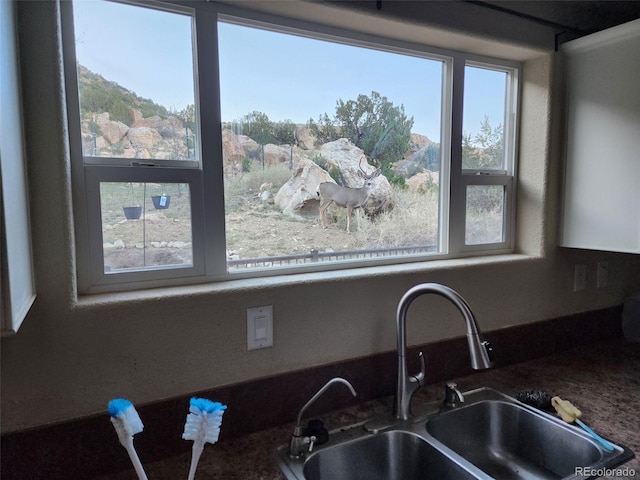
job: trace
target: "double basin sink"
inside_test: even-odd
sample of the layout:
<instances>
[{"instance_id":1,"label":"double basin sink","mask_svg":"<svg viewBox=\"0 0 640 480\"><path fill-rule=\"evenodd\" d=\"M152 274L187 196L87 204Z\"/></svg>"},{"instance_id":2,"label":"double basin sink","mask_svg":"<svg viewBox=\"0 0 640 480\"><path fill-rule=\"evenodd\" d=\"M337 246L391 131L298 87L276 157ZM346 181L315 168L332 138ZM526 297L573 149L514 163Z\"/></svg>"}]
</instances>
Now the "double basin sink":
<instances>
[{"instance_id":1,"label":"double basin sink","mask_svg":"<svg viewBox=\"0 0 640 480\"><path fill-rule=\"evenodd\" d=\"M301 458L292 458L288 453L288 445L279 446L274 452L275 459L287 479L294 480L407 480L528 479L533 480L562 479L587 479L586 473L617 466L633 458L634 454L626 447L615 445L611 452L604 449L582 430L492 389L482 388L465 393L465 402L458 408L443 411L436 403L427 408L427 413L393 425L374 429L377 433L371 433L363 423L331 432L328 442Z\"/></svg>"}]
</instances>

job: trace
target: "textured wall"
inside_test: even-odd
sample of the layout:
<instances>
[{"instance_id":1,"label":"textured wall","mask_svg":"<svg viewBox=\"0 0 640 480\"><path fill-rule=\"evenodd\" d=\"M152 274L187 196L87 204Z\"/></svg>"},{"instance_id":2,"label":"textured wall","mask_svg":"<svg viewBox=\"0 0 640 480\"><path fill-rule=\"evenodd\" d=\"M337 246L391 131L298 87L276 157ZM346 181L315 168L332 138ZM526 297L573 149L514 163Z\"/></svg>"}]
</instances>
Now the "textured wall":
<instances>
[{"instance_id":1,"label":"textured wall","mask_svg":"<svg viewBox=\"0 0 640 480\"><path fill-rule=\"evenodd\" d=\"M437 261L421 264L233 282L75 299L73 231L65 109L59 46L58 8L56 2L19 2L24 96L38 299L17 336L1 339L2 430L6 432L103 412L109 399L120 394L139 404L278 373L395 349L394 315L398 300L407 288L424 281L442 282L458 290L471 304L483 329L491 330L619 304L629 292L640 290L640 259L636 256L555 249L560 158L554 122L560 104L557 98L552 54L528 61L524 66L517 243L519 255L468 260ZM409 343L414 344L461 335L465 332L453 309L440 298L419 298L410 310ZM274 348L246 352L246 307L274 305ZM610 287L595 290L595 263L603 258L611 262ZM573 294L573 263L588 264L588 290Z\"/></svg>"}]
</instances>

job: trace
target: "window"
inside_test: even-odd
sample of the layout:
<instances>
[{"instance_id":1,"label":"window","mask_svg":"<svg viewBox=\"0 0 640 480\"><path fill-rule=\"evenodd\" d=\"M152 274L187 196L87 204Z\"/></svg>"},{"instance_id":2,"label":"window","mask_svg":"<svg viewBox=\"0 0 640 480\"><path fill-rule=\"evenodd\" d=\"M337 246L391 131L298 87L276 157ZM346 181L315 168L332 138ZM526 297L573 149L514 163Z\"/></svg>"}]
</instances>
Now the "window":
<instances>
[{"instance_id":1,"label":"window","mask_svg":"<svg viewBox=\"0 0 640 480\"><path fill-rule=\"evenodd\" d=\"M513 215L513 189L515 120L513 116L515 111L515 92L514 87L516 71L471 62L467 62L465 66L462 151L462 169L464 204L464 243L460 250L494 249L499 245L509 245L511 241L511 229L514 222L506 215Z\"/></svg>"},{"instance_id":2,"label":"window","mask_svg":"<svg viewBox=\"0 0 640 480\"><path fill-rule=\"evenodd\" d=\"M63 4L63 25L80 288L84 291L233 278L441 258L473 251L506 252L511 248L518 64L475 57L346 32L330 32L298 22L268 17L206 2L189 7L170 3L138 5L104 1Z\"/></svg>"}]
</instances>

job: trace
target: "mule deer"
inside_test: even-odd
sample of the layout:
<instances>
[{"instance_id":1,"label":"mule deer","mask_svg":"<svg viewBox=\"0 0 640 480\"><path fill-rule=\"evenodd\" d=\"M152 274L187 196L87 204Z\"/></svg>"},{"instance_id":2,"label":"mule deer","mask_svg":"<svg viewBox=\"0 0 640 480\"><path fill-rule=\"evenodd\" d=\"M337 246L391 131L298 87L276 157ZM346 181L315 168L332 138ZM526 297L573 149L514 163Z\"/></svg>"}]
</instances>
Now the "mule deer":
<instances>
[{"instance_id":1,"label":"mule deer","mask_svg":"<svg viewBox=\"0 0 640 480\"><path fill-rule=\"evenodd\" d=\"M381 169L376 170L368 176L361 167L361 162L360 160L358 175L364 179L364 186L360 188L355 188L343 187L331 182L324 182L319 185L317 193L320 199L320 206L319 210L320 222L323 228L327 229L326 216L326 209L333 203L340 207L347 208L347 232L350 233L350 220L352 211L362 207L366 202L370 193L369 191L372 184L372 180L380 175Z\"/></svg>"}]
</instances>

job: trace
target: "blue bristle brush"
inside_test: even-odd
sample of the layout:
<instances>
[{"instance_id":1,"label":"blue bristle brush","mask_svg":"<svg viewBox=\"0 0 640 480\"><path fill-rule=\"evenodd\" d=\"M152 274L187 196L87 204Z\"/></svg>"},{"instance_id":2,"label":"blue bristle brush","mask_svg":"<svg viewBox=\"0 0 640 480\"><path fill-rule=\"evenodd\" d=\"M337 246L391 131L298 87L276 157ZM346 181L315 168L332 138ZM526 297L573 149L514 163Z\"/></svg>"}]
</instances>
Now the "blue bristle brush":
<instances>
[{"instance_id":1,"label":"blue bristle brush","mask_svg":"<svg viewBox=\"0 0 640 480\"><path fill-rule=\"evenodd\" d=\"M112 399L108 405L108 411L120 442L126 450L131 460L139 480L148 480L133 444L133 436L143 431L143 424L134 406L129 400L123 399Z\"/></svg>"},{"instance_id":2,"label":"blue bristle brush","mask_svg":"<svg viewBox=\"0 0 640 480\"><path fill-rule=\"evenodd\" d=\"M193 440L192 457L188 480L194 480L196 470L199 460L204 448L205 443L215 444L218 440L223 414L227 407L218 402L213 402L209 400L195 397L190 400L189 412L187 415L184 431L182 438L186 440Z\"/></svg>"}]
</instances>

